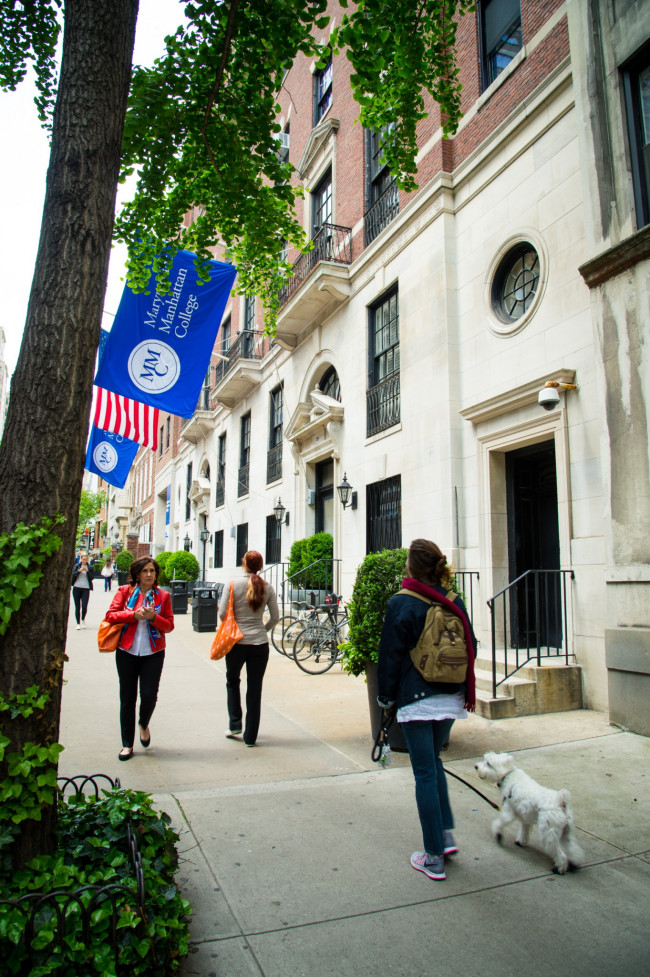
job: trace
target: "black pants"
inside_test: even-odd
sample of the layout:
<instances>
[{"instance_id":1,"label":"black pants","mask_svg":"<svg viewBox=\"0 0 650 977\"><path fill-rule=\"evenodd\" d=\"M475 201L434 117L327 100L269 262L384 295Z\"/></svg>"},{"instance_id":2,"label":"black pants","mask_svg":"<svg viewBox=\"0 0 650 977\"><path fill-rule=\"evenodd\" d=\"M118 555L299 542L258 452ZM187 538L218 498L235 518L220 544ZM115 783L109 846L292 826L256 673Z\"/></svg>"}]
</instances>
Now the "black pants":
<instances>
[{"instance_id":1,"label":"black pants","mask_svg":"<svg viewBox=\"0 0 650 977\"><path fill-rule=\"evenodd\" d=\"M90 590L86 588L73 587L72 590L75 612L76 623L80 624L83 619L84 621L86 616Z\"/></svg>"},{"instance_id":2,"label":"black pants","mask_svg":"<svg viewBox=\"0 0 650 977\"><path fill-rule=\"evenodd\" d=\"M165 657L165 650L159 651L147 656L136 656L118 648L116 652L116 662L120 685L120 718L122 746L126 748L133 748L135 735L137 697L139 682L140 696L139 724L142 728L147 729L156 704L160 679Z\"/></svg>"},{"instance_id":3,"label":"black pants","mask_svg":"<svg viewBox=\"0 0 650 977\"><path fill-rule=\"evenodd\" d=\"M247 685L246 694L246 713L243 737L245 743L254 744L257 738L261 714L261 699L263 678L269 658L269 647L268 643L252 645L236 644L226 656L226 672L227 704L229 716L230 729L235 730L242 729L242 707L240 689L240 674L245 664Z\"/></svg>"}]
</instances>

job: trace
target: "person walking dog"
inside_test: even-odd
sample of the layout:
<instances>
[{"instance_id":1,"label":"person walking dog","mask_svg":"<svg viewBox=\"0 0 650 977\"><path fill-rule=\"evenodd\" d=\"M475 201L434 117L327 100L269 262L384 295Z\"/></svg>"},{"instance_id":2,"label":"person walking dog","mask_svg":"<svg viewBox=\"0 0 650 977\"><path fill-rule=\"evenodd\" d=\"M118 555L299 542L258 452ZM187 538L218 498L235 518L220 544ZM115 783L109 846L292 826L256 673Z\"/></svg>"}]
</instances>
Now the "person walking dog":
<instances>
[{"instance_id":1,"label":"person walking dog","mask_svg":"<svg viewBox=\"0 0 650 977\"><path fill-rule=\"evenodd\" d=\"M414 773L416 800L423 837L424 851L415 851L411 857L411 866L434 880L445 880L445 857L458 852L453 835L454 823L440 751L448 740L454 720L466 718L475 707L474 660L476 656L477 642L462 599L449 591L451 572L445 556L434 542L417 538L410 545L407 560L407 577L403 580L401 592L392 597L388 603L380 643L378 661L378 704L386 710L397 708L396 717L402 728ZM457 626L460 644L463 636L466 655L462 681L429 681L423 677L411 655L421 639L432 602L451 612L452 622L448 627Z\"/></svg>"}]
</instances>

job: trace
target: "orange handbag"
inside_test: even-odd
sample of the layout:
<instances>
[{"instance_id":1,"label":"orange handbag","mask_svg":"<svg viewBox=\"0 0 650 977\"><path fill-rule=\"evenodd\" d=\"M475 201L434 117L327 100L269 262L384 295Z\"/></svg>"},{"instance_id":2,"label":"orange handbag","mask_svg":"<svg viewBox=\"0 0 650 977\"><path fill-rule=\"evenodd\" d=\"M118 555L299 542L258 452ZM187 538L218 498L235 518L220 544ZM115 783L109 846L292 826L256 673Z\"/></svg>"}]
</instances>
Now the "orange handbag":
<instances>
[{"instance_id":1,"label":"orange handbag","mask_svg":"<svg viewBox=\"0 0 650 977\"><path fill-rule=\"evenodd\" d=\"M109 623L105 619L99 624L98 635L98 650L101 652L112 652L116 651L123 628L124 624Z\"/></svg>"},{"instance_id":2,"label":"orange handbag","mask_svg":"<svg viewBox=\"0 0 650 977\"><path fill-rule=\"evenodd\" d=\"M233 586L231 582L228 605L226 614L219 627L211 645L210 660L219 660L224 657L243 636L243 635L235 619L233 604Z\"/></svg>"}]
</instances>

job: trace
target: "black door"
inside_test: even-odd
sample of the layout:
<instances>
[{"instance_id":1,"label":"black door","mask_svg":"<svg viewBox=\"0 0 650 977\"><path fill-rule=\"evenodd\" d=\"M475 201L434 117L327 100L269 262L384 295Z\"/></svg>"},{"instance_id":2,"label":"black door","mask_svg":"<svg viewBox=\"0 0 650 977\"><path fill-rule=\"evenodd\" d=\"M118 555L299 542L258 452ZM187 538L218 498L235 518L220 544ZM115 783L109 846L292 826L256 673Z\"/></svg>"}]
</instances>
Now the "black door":
<instances>
[{"instance_id":1,"label":"black door","mask_svg":"<svg viewBox=\"0 0 650 977\"><path fill-rule=\"evenodd\" d=\"M333 482L334 468L333 461L329 459L316 464L315 532L325 532L333 534L333 508L334 486Z\"/></svg>"},{"instance_id":2,"label":"black door","mask_svg":"<svg viewBox=\"0 0 650 977\"><path fill-rule=\"evenodd\" d=\"M560 570L560 555L557 498L557 485L554 441L549 441L514 451L506 454L506 481L507 485L509 580L513 581L529 570ZM562 631L560 619L561 609L560 580L556 574L530 575L518 585L510 603L510 620L512 643L529 648L539 645L560 648Z\"/></svg>"}]
</instances>

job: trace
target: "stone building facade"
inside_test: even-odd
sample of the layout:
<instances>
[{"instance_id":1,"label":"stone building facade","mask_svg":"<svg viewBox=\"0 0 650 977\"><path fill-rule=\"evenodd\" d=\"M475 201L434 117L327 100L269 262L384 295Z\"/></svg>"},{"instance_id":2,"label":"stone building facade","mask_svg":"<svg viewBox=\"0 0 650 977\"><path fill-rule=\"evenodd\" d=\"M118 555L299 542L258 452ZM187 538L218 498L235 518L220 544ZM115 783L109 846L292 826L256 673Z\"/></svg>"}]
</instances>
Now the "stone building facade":
<instances>
[{"instance_id":1,"label":"stone building facade","mask_svg":"<svg viewBox=\"0 0 650 977\"><path fill-rule=\"evenodd\" d=\"M210 531L205 576L226 581L247 548L259 549L269 564L286 560L292 542L322 529L332 533L343 595L349 597L358 565L368 551L403 545L420 536L436 539L456 568L471 575L474 625L484 648L492 643L493 619L487 602L520 576L536 570L561 582L562 646L582 668L584 705L607 710L620 724L648 733L647 708L622 708L630 676L648 680L649 601L648 388L647 138L634 145L634 122L648 118L648 4L631 0L482 0L459 24L458 45L463 117L455 138L443 141L437 105L418 127L418 190L399 193L381 162L377 134L363 131L349 90L350 63L341 55L322 71L301 57L287 75L281 96L279 152L287 154L306 193L297 213L315 248L307 256L287 255L296 264L283 296L275 340L260 334L261 312L252 298L233 296L227 306L200 404L156 461L146 494L137 504L151 516L151 551L181 548L186 535L201 561L200 530ZM343 510L335 490L345 476L356 492L355 505ZM510 606L502 629L520 627L526 608ZM280 498L291 519L280 527L272 512Z\"/></svg>"}]
</instances>

